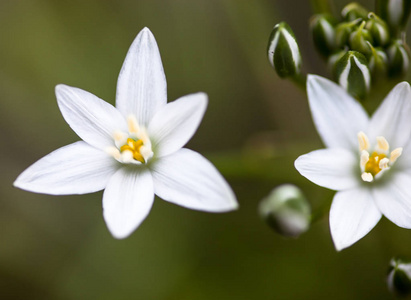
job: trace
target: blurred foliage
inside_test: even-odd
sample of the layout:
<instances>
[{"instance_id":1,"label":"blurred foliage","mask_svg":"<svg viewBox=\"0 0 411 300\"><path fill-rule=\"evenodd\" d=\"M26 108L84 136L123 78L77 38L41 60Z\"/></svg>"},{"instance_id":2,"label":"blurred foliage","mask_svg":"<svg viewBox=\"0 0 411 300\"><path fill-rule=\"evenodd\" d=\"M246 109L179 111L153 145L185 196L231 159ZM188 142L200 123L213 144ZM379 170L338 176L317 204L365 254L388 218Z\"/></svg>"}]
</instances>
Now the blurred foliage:
<instances>
[{"instance_id":1,"label":"blurred foliage","mask_svg":"<svg viewBox=\"0 0 411 300\"><path fill-rule=\"evenodd\" d=\"M2 0L0 5L0 133L2 137L0 161L0 287L2 299L170 299L386 299L390 297L384 281L390 258L398 254L409 255L411 233L384 220L367 236L349 249L337 253L332 244L326 215L297 240L284 239L272 233L257 215L258 202L275 186L287 182L300 185L315 210L331 203L332 193L308 182L295 171L292 163L298 155L319 148L321 144L312 124L305 95L275 75L265 56L267 38L274 24L285 19L292 27L298 38L307 69L320 74L326 74L326 66L314 52L307 26L310 14L309 1L298 2L298 7L289 1L271 0L85 0L60 1L50 0ZM187 147L197 150L213 161L232 185L240 203L239 211L225 214L210 214L188 210L157 199L149 217L129 239L119 241L111 237L102 219L101 192L89 195L56 197L25 192L12 187L12 183L19 173L35 161L55 149L78 139L63 119L56 104L53 86L63 83L85 89L114 104L117 76L129 46L139 31L147 25L158 41L168 82L169 101L196 91L208 92L210 103L202 125ZM362 1L363 6L372 7L372 1ZM343 1L336 1L337 6L345 5Z\"/></svg>"}]
</instances>

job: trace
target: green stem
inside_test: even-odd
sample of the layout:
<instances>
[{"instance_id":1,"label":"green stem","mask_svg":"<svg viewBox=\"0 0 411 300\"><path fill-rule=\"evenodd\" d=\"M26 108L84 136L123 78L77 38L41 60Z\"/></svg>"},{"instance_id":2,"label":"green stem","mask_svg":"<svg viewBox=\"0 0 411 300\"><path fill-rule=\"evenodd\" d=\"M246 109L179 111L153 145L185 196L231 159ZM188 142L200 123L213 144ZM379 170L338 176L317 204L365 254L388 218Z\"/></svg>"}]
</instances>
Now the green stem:
<instances>
[{"instance_id":1,"label":"green stem","mask_svg":"<svg viewBox=\"0 0 411 300\"><path fill-rule=\"evenodd\" d=\"M305 92L306 90L306 84L307 76L302 74L300 74L291 78L292 82L299 88L303 91Z\"/></svg>"},{"instance_id":2,"label":"green stem","mask_svg":"<svg viewBox=\"0 0 411 300\"><path fill-rule=\"evenodd\" d=\"M311 0L311 5L313 13L316 14L326 13L333 14L332 4L331 4L329 0Z\"/></svg>"}]
</instances>

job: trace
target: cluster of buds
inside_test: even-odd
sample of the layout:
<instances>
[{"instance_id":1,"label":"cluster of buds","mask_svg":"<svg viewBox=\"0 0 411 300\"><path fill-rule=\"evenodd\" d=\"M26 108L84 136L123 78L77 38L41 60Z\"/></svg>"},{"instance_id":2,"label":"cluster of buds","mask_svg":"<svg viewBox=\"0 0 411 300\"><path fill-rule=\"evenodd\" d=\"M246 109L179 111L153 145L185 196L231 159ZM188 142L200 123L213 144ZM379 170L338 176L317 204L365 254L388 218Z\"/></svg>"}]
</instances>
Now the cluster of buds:
<instances>
[{"instance_id":1,"label":"cluster of buds","mask_svg":"<svg viewBox=\"0 0 411 300\"><path fill-rule=\"evenodd\" d=\"M313 16L310 21L310 27L315 45L319 53L328 63L336 81L358 100L366 97L371 86L381 78L393 78L401 76L407 72L409 64L409 54L408 47L405 42L405 36L404 29L411 10L411 0L376 0L376 12L371 12L357 3L351 3L342 8L341 15L337 17L329 13L318 14ZM301 61L298 45L291 28L283 22L275 26L269 40L268 51L269 60L280 77L294 77L299 76Z\"/></svg>"}]
</instances>

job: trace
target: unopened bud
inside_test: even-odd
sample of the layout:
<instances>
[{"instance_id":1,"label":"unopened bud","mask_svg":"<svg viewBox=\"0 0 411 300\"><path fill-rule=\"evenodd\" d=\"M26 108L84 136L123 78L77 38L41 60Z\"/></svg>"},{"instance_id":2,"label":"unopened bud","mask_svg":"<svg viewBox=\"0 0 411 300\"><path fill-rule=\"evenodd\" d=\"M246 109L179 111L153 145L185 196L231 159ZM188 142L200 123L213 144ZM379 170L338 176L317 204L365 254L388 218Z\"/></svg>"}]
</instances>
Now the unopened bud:
<instances>
[{"instance_id":1,"label":"unopened bud","mask_svg":"<svg viewBox=\"0 0 411 300\"><path fill-rule=\"evenodd\" d=\"M407 0L377 0L377 12L379 16L387 22L390 29L392 33L396 33L404 28L406 24L411 11L411 1Z\"/></svg>"},{"instance_id":2,"label":"unopened bud","mask_svg":"<svg viewBox=\"0 0 411 300\"><path fill-rule=\"evenodd\" d=\"M389 65L389 77L396 77L404 75L407 71L409 66L409 55L405 46L402 40L396 40L388 47L387 52L388 59Z\"/></svg>"},{"instance_id":3,"label":"unopened bud","mask_svg":"<svg viewBox=\"0 0 411 300\"><path fill-rule=\"evenodd\" d=\"M386 22L373 13L370 13L368 17L369 17L369 19L366 23L366 24L365 28L369 31L374 41L374 46L384 46L388 43L390 38L388 26L387 26Z\"/></svg>"},{"instance_id":4,"label":"unopened bud","mask_svg":"<svg viewBox=\"0 0 411 300\"><path fill-rule=\"evenodd\" d=\"M311 210L308 202L298 187L290 184L284 184L273 189L269 195L260 202L259 211L260 216L276 231L280 234L287 237L297 237L309 229Z\"/></svg>"},{"instance_id":5,"label":"unopened bud","mask_svg":"<svg viewBox=\"0 0 411 300\"><path fill-rule=\"evenodd\" d=\"M359 4L355 2L352 2L344 7L341 13L343 18L347 21L352 21L358 19L358 18L365 19L367 18L368 12L366 9Z\"/></svg>"},{"instance_id":6,"label":"unopened bud","mask_svg":"<svg viewBox=\"0 0 411 300\"><path fill-rule=\"evenodd\" d=\"M343 22L337 25L336 30L335 28L336 41L337 47L342 48L344 48L348 43L349 38L352 32L356 30L358 26L359 22L360 24L362 20L360 18L350 22Z\"/></svg>"},{"instance_id":7,"label":"unopened bud","mask_svg":"<svg viewBox=\"0 0 411 300\"><path fill-rule=\"evenodd\" d=\"M336 67L337 63L346 53L346 51L342 50L339 51L335 53L330 56L329 55L328 62L328 66L330 70L331 74L336 74Z\"/></svg>"},{"instance_id":8,"label":"unopened bud","mask_svg":"<svg viewBox=\"0 0 411 300\"><path fill-rule=\"evenodd\" d=\"M363 21L359 27L354 31L350 34L349 40L349 44L350 44L352 50L357 51L364 54L370 54L371 50L368 45L367 42L373 43L373 40L371 35L369 31L364 28L367 22Z\"/></svg>"},{"instance_id":9,"label":"unopened bud","mask_svg":"<svg viewBox=\"0 0 411 300\"><path fill-rule=\"evenodd\" d=\"M400 258L394 258L391 260L387 279L387 284L390 291L395 294L401 296L408 296L411 292L411 261Z\"/></svg>"},{"instance_id":10,"label":"unopened bud","mask_svg":"<svg viewBox=\"0 0 411 300\"><path fill-rule=\"evenodd\" d=\"M293 32L289 25L284 22L281 22L274 27L269 39L268 48L268 58L271 64L274 68L279 76L283 78L290 77L294 77L300 73L301 63L301 56L298 45Z\"/></svg>"},{"instance_id":11,"label":"unopened bud","mask_svg":"<svg viewBox=\"0 0 411 300\"><path fill-rule=\"evenodd\" d=\"M320 15L315 15L311 18L310 23L310 27L312 34L314 43L318 52L323 56L328 57L336 48L335 31L334 26L336 22L331 15L325 14L318 14Z\"/></svg>"},{"instance_id":12,"label":"unopened bud","mask_svg":"<svg viewBox=\"0 0 411 300\"><path fill-rule=\"evenodd\" d=\"M368 64L373 80L376 80L380 78L386 77L387 73L387 71L388 59L386 54L382 48L374 48L370 43L369 45L372 51L372 55L370 56Z\"/></svg>"},{"instance_id":13,"label":"unopened bud","mask_svg":"<svg viewBox=\"0 0 411 300\"><path fill-rule=\"evenodd\" d=\"M370 88L371 81L371 77L366 58L361 53L354 51L349 51L336 63L336 78L339 84L349 93L354 97L358 99L364 99L367 95Z\"/></svg>"}]
</instances>

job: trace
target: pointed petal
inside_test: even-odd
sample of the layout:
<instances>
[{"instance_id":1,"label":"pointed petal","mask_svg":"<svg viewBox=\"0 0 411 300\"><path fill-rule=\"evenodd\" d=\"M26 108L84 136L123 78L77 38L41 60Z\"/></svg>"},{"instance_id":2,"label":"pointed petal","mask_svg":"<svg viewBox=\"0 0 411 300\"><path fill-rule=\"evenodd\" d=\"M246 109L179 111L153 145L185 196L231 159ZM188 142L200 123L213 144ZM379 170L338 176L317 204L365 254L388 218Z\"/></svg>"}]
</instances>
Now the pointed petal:
<instances>
[{"instance_id":1,"label":"pointed petal","mask_svg":"<svg viewBox=\"0 0 411 300\"><path fill-rule=\"evenodd\" d=\"M401 227L411 229L411 189L410 191L411 174L408 174L399 172L394 174L393 173L389 181L384 184L376 185L373 191L373 196L378 207L385 217L386 217L395 224Z\"/></svg>"},{"instance_id":2,"label":"pointed petal","mask_svg":"<svg viewBox=\"0 0 411 300\"><path fill-rule=\"evenodd\" d=\"M155 144L156 152L157 157L161 157L172 153L180 149L191 139L198 127L202 119L206 109L207 103L207 95L204 93L197 93L185 96L178 99L173 102L169 103L156 113L150 123L148 129L149 135Z\"/></svg>"},{"instance_id":3,"label":"pointed petal","mask_svg":"<svg viewBox=\"0 0 411 300\"><path fill-rule=\"evenodd\" d=\"M307 90L310 107L314 123L320 136L325 144L328 148L338 147L358 151L358 145L357 136L358 132L366 130L368 126L369 119L366 112L358 102L354 99L342 88L330 80L314 75L309 75L307 81Z\"/></svg>"},{"instance_id":4,"label":"pointed petal","mask_svg":"<svg viewBox=\"0 0 411 300\"><path fill-rule=\"evenodd\" d=\"M388 95L372 117L369 125L368 134L371 141L375 141L376 136L384 136L390 144L390 148L392 149L405 146L409 140L411 133L411 91L410 86L407 82L403 82L396 85Z\"/></svg>"},{"instance_id":5,"label":"pointed petal","mask_svg":"<svg viewBox=\"0 0 411 300\"><path fill-rule=\"evenodd\" d=\"M329 149L320 149L301 156L295 161L295 166L299 173L314 183L320 186L334 190L343 190L352 188L359 185L360 181L360 176L359 172L360 168L358 160L353 153L347 150L338 148L333 148ZM356 163L357 165L358 174L355 172L356 168Z\"/></svg>"},{"instance_id":6,"label":"pointed petal","mask_svg":"<svg viewBox=\"0 0 411 300\"><path fill-rule=\"evenodd\" d=\"M56 86L56 94L59 107L63 116L66 121L79 137L94 147L104 150L106 147L113 146L113 133L118 130L127 131L127 125L125 119L117 109L110 104L102 100L90 93L80 89L60 84Z\"/></svg>"},{"instance_id":7,"label":"pointed petal","mask_svg":"<svg viewBox=\"0 0 411 300\"><path fill-rule=\"evenodd\" d=\"M153 183L152 177L149 171L145 170L138 171L135 169L131 170L126 168L121 168L111 178L103 194L103 215L109 230L114 237L120 239L128 237L142 222L147 216L152 206L154 200Z\"/></svg>"},{"instance_id":8,"label":"pointed petal","mask_svg":"<svg viewBox=\"0 0 411 300\"><path fill-rule=\"evenodd\" d=\"M116 107L126 116L134 113L140 125L147 126L152 117L167 101L167 93L166 80L158 47L155 38L148 28L144 28L137 36L129 49L118 78L116 101Z\"/></svg>"},{"instance_id":9,"label":"pointed petal","mask_svg":"<svg viewBox=\"0 0 411 300\"><path fill-rule=\"evenodd\" d=\"M56 150L39 160L24 171L14 182L14 186L32 192L59 195L92 193L104 189L110 177L116 172L118 165L116 161L106 153L95 148L82 141L65 146Z\"/></svg>"},{"instance_id":10,"label":"pointed petal","mask_svg":"<svg viewBox=\"0 0 411 300\"><path fill-rule=\"evenodd\" d=\"M374 228L382 216L381 213L376 206L372 198L371 193L368 189L363 188L337 192L333 200L330 211L330 228L333 241L336 248L339 251L352 245L363 237Z\"/></svg>"},{"instance_id":11,"label":"pointed petal","mask_svg":"<svg viewBox=\"0 0 411 300\"><path fill-rule=\"evenodd\" d=\"M171 155L163 157L153 166L152 173L155 184L155 194L165 200L187 208L210 212L223 212L236 209L238 206L235 196L229 185L213 165L201 155L191 150L183 148L179 150Z\"/></svg>"}]
</instances>

